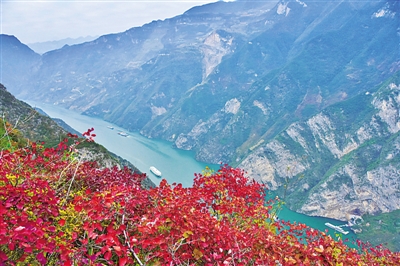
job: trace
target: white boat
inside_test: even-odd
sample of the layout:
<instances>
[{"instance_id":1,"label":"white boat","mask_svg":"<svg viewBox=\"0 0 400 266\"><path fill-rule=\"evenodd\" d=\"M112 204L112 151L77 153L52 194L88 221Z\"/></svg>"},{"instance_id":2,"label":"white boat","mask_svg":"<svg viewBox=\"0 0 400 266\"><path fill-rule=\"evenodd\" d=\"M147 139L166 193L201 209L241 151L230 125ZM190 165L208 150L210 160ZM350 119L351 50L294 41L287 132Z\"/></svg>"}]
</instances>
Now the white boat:
<instances>
[{"instance_id":1,"label":"white boat","mask_svg":"<svg viewBox=\"0 0 400 266\"><path fill-rule=\"evenodd\" d=\"M118 132L119 135L126 137L128 136L128 134L124 132Z\"/></svg>"},{"instance_id":2,"label":"white boat","mask_svg":"<svg viewBox=\"0 0 400 266\"><path fill-rule=\"evenodd\" d=\"M155 175L159 177L161 177L162 174L156 167L152 166L151 165L150 170L154 175Z\"/></svg>"},{"instance_id":3,"label":"white boat","mask_svg":"<svg viewBox=\"0 0 400 266\"><path fill-rule=\"evenodd\" d=\"M348 231L344 231L340 226L336 226L329 223L325 223L326 226L331 228L341 233L345 234L345 235L349 233Z\"/></svg>"},{"instance_id":4,"label":"white boat","mask_svg":"<svg viewBox=\"0 0 400 266\"><path fill-rule=\"evenodd\" d=\"M112 130L115 128L111 126L108 126L106 127Z\"/></svg>"}]
</instances>

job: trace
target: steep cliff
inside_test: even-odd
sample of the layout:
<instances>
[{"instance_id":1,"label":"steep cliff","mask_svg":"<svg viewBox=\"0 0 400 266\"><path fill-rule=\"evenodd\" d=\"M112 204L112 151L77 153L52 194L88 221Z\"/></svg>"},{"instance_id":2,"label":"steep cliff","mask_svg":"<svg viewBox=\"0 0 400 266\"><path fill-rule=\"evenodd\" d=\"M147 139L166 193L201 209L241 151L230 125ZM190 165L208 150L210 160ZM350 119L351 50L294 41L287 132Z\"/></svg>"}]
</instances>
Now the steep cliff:
<instances>
[{"instance_id":1,"label":"steep cliff","mask_svg":"<svg viewBox=\"0 0 400 266\"><path fill-rule=\"evenodd\" d=\"M398 3L384 0L359 2L347 1L320 2L282 1L250 1L220 2L194 8L179 16L162 21L154 21L141 27L133 28L121 33L102 36L93 41L65 47L46 53L36 60L37 54L29 63L34 65L24 72L17 72L3 77L9 84L9 90L20 97L56 104L107 120L132 131L140 131L144 136L166 139L172 142L179 148L195 150L197 159L213 163L224 162L236 165L252 152L248 149L273 138L293 122L307 119L334 103L349 99L378 85L399 69L397 23L396 14ZM2 35L2 46L18 46L3 58L12 69L18 70L18 65L12 59L20 56L23 45L17 45L14 37ZM18 74L28 78L25 82L15 83L9 78Z\"/></svg>"},{"instance_id":2,"label":"steep cliff","mask_svg":"<svg viewBox=\"0 0 400 266\"><path fill-rule=\"evenodd\" d=\"M331 106L319 113L304 121L294 123L272 140L262 144L240 164L255 179L265 182L273 190L278 190L280 195L286 195L286 200L292 209L309 215L329 217L346 221L346 215L351 214L359 215L389 212L400 209L400 76L398 71L396 74L376 90L372 88L368 91L353 98Z\"/></svg>"},{"instance_id":3,"label":"steep cliff","mask_svg":"<svg viewBox=\"0 0 400 266\"><path fill-rule=\"evenodd\" d=\"M98 117L149 137L169 140L175 147L195 151L197 159L212 163L222 162L245 168L251 177L268 183L269 187L285 198L290 208L309 214L345 219L346 213L358 214L388 212L399 208L398 179L399 116L398 111L398 72L400 68L398 22L399 1L393 1L242 1L220 2L194 8L179 16L162 21L157 21L116 34L105 35L93 41L48 52L32 63L28 73L19 72L12 58L17 58L20 50L9 50L6 67L27 78L15 85L9 76L3 76L10 84L9 89L20 97L56 104ZM2 45L15 46L15 39L2 35Z\"/></svg>"}]
</instances>

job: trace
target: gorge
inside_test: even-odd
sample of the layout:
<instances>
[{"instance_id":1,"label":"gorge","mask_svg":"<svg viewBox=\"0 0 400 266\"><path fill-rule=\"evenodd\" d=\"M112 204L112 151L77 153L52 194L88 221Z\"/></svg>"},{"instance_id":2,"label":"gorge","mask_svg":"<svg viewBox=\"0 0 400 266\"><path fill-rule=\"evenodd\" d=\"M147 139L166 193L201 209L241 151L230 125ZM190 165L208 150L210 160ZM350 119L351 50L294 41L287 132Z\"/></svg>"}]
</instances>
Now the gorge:
<instances>
[{"instance_id":1,"label":"gorge","mask_svg":"<svg viewBox=\"0 0 400 266\"><path fill-rule=\"evenodd\" d=\"M250 177L265 183L287 202L289 209L311 215L328 217L345 221L348 215L379 215L400 209L400 132L399 104L400 77L398 1L328 1L324 2L278 1L259 2L249 1L215 3L193 8L180 16L162 21L157 21L119 33L102 36L93 41L65 47L39 55L12 36L1 35L3 82L12 93L22 99L57 105L90 116L99 118L147 137L163 139L180 149L193 151L199 161L218 164L222 162L245 169Z\"/></svg>"}]
</instances>

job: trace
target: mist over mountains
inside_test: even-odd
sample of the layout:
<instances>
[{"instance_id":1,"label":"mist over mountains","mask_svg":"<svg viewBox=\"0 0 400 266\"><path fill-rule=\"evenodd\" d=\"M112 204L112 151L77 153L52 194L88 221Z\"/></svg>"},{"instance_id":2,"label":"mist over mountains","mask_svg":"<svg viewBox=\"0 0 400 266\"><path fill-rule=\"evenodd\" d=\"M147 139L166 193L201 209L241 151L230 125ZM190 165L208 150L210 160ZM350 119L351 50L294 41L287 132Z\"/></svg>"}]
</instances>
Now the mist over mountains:
<instances>
[{"instance_id":1,"label":"mist over mountains","mask_svg":"<svg viewBox=\"0 0 400 266\"><path fill-rule=\"evenodd\" d=\"M91 41L98 38L98 36L87 36L85 37L73 38L69 38L58 40L57 40L42 42L31 43L27 44L31 49L37 53L42 54L46 53L46 52L54 50L59 49L66 45L71 45L78 44Z\"/></svg>"},{"instance_id":2,"label":"mist over mountains","mask_svg":"<svg viewBox=\"0 0 400 266\"><path fill-rule=\"evenodd\" d=\"M318 215L344 220L347 214L377 214L400 209L400 136L399 107L400 103L399 9L399 1L259 1L216 2L193 8L179 16L162 21L157 21L116 34L102 36L90 42L68 46L39 55L12 36L1 35L2 55L2 81L9 90L20 98L55 104L112 122L131 131L137 131L148 137L166 139L178 148L196 151L197 160L213 163L223 162L242 167L248 171L250 177L266 183L287 201L289 208L311 215Z\"/></svg>"}]
</instances>

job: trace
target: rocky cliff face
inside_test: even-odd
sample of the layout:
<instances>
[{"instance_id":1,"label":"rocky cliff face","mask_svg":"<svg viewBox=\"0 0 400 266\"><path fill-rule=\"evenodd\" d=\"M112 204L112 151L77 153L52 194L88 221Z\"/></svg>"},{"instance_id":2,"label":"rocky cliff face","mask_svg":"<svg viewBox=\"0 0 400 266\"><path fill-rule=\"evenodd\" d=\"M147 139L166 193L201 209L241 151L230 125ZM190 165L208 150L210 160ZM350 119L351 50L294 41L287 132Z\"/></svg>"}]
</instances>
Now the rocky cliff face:
<instances>
[{"instance_id":1,"label":"rocky cliff face","mask_svg":"<svg viewBox=\"0 0 400 266\"><path fill-rule=\"evenodd\" d=\"M93 41L48 52L41 56L33 54L27 72L19 72L15 58L21 55L20 50L11 49L3 59L10 74L2 77L9 82L9 90L21 97L56 104L98 117L149 137L169 140L176 147L195 151L197 159L213 163L223 162L244 167L252 177L265 182L287 200L291 208L312 215L321 215L342 219L346 212L362 213L388 211L397 207L398 194L390 194L385 202L380 195L384 192L375 180L378 176L399 166L394 148L398 143L398 72L400 68L398 49L398 1L375 1L240 1L220 2L191 9L180 16L162 21L157 21L116 34L105 35ZM15 38L2 35L3 46L15 46L17 42ZM393 178L388 174L382 184L392 184L396 178L395 172ZM17 75L27 77L25 81L15 82Z\"/></svg>"},{"instance_id":2,"label":"rocky cliff face","mask_svg":"<svg viewBox=\"0 0 400 266\"><path fill-rule=\"evenodd\" d=\"M277 190L284 194L283 185L287 185L287 201L292 208L305 214L345 220L348 214L361 215L395 211L400 208L400 134L400 86L399 73L375 92L368 92L353 99L333 106L303 122L295 122L273 140L261 145L249 156L241 162L240 166L248 170L248 174L256 179L267 183L272 190ZM352 113L356 103L364 105L362 118L354 118L362 113ZM299 194L308 196L299 198Z\"/></svg>"}]
</instances>

